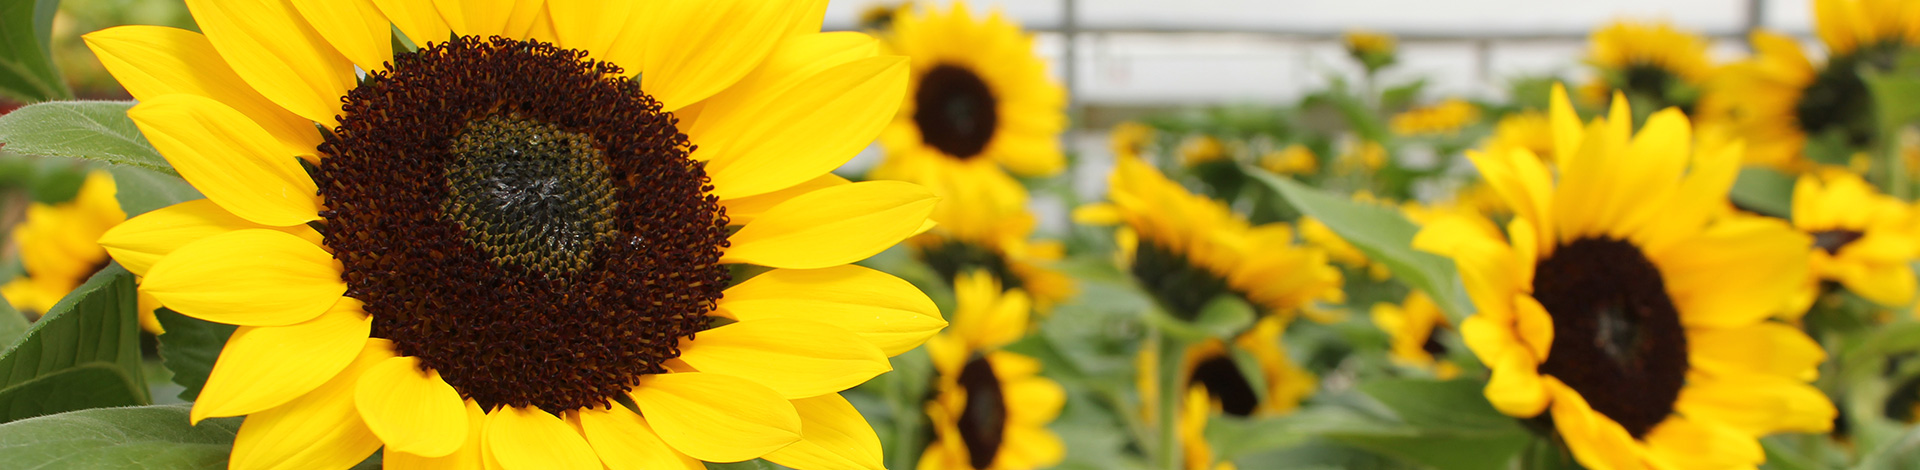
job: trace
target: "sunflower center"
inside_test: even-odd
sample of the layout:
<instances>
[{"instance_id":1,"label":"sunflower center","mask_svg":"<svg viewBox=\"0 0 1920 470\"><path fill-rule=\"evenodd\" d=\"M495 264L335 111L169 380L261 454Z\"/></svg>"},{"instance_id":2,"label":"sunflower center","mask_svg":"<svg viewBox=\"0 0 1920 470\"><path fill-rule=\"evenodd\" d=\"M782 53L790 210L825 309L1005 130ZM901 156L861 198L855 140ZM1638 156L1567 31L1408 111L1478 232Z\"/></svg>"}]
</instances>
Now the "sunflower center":
<instances>
[{"instance_id":1,"label":"sunflower center","mask_svg":"<svg viewBox=\"0 0 1920 470\"><path fill-rule=\"evenodd\" d=\"M1447 355L1448 350L1447 346L1439 340L1439 336L1443 328L1437 325L1428 331L1425 341L1422 344L1422 350L1437 358Z\"/></svg>"},{"instance_id":2,"label":"sunflower center","mask_svg":"<svg viewBox=\"0 0 1920 470\"><path fill-rule=\"evenodd\" d=\"M1649 94L1656 97L1664 97L1667 89L1674 76L1664 68L1653 64L1637 64L1629 66L1625 69L1625 87L1631 91Z\"/></svg>"},{"instance_id":3,"label":"sunflower center","mask_svg":"<svg viewBox=\"0 0 1920 470\"><path fill-rule=\"evenodd\" d=\"M1006 401L1002 386L989 361L983 356L976 356L964 365L958 378L958 384L966 393L966 402L958 420L959 433L967 449L970 466L976 469L986 469L992 466L1004 439L1008 416Z\"/></svg>"},{"instance_id":4,"label":"sunflower center","mask_svg":"<svg viewBox=\"0 0 1920 470\"><path fill-rule=\"evenodd\" d=\"M991 89L984 80L968 68L947 64L934 67L925 74L916 93L914 119L925 143L949 155L961 158L969 158L979 155L991 141L998 123L997 101Z\"/></svg>"},{"instance_id":5,"label":"sunflower center","mask_svg":"<svg viewBox=\"0 0 1920 470\"><path fill-rule=\"evenodd\" d=\"M1864 232L1849 230L1826 230L1812 233L1814 240L1814 246L1825 251L1830 255L1837 255L1842 248L1858 240L1864 236Z\"/></svg>"},{"instance_id":6,"label":"sunflower center","mask_svg":"<svg viewBox=\"0 0 1920 470\"><path fill-rule=\"evenodd\" d=\"M995 250L977 244L947 240L935 245L922 248L922 256L941 278L950 282L961 273L976 269L985 270L1001 282L1003 290L1011 290L1023 287L1022 278L1012 271L1003 256Z\"/></svg>"},{"instance_id":7,"label":"sunflower center","mask_svg":"<svg viewBox=\"0 0 1920 470\"><path fill-rule=\"evenodd\" d=\"M1633 437L1640 438L1668 416L1683 384L1688 366L1686 337L1657 267L1629 242L1605 238L1584 238L1559 246L1553 255L1537 264L1533 295L1550 314L1555 332L1548 359L1539 366L1539 372L1555 376L1582 395L1595 410L1621 424Z\"/></svg>"},{"instance_id":8,"label":"sunflower center","mask_svg":"<svg viewBox=\"0 0 1920 470\"><path fill-rule=\"evenodd\" d=\"M679 356L678 343L708 325L708 313L730 278L717 259L726 244L726 217L675 118L611 64L588 60L585 54L530 40L457 38L417 52L397 55L388 71L374 72L346 97L338 127L326 136L315 178L330 210L323 213L325 242L341 262L349 296L362 301L374 319L373 336L392 340L400 354L417 357L461 393L485 406L537 407L550 412L609 405L644 375L664 372L663 362Z\"/></svg>"},{"instance_id":9,"label":"sunflower center","mask_svg":"<svg viewBox=\"0 0 1920 470\"><path fill-rule=\"evenodd\" d=\"M1221 295L1239 295L1230 289L1225 279L1200 266L1195 265L1181 255L1154 242L1142 239L1138 244L1131 269L1133 275L1172 315L1183 320L1191 321L1196 320L1207 304Z\"/></svg>"},{"instance_id":10,"label":"sunflower center","mask_svg":"<svg viewBox=\"0 0 1920 470\"><path fill-rule=\"evenodd\" d=\"M1251 383L1229 355L1222 354L1208 358L1196 364L1189 380L1204 385L1210 397L1220 400L1224 412L1231 415L1244 417L1252 415L1258 404L1258 396Z\"/></svg>"},{"instance_id":11,"label":"sunflower center","mask_svg":"<svg viewBox=\"0 0 1920 470\"><path fill-rule=\"evenodd\" d=\"M1856 70L1862 60L1855 55L1831 59L1828 64L1803 91L1799 101L1795 105L1795 115L1803 131L1812 137L1830 131L1838 131L1850 146L1860 146L1869 144L1873 136L1873 108L1872 98Z\"/></svg>"}]
</instances>

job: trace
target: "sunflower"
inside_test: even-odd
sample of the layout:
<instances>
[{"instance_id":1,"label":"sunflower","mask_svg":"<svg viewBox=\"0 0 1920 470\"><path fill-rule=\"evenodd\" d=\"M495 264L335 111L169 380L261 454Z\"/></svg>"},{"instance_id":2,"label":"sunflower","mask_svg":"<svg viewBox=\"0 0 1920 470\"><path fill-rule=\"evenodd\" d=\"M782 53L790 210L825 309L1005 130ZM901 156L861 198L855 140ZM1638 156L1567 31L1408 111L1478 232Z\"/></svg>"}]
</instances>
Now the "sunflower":
<instances>
[{"instance_id":1,"label":"sunflower","mask_svg":"<svg viewBox=\"0 0 1920 470\"><path fill-rule=\"evenodd\" d=\"M1312 149L1300 144L1290 144L1284 148L1266 153L1259 158L1258 163L1260 167L1274 173L1284 175L1300 175L1317 173L1319 169L1319 158Z\"/></svg>"},{"instance_id":2,"label":"sunflower","mask_svg":"<svg viewBox=\"0 0 1920 470\"><path fill-rule=\"evenodd\" d=\"M1376 282L1384 281L1391 277L1391 271L1383 264L1372 261L1365 253L1318 220L1312 217L1302 217L1298 222L1298 230L1301 238L1308 244L1324 251L1332 262L1365 272L1368 278ZM1362 192L1355 198L1360 202L1365 203L1372 202L1371 197Z\"/></svg>"},{"instance_id":3,"label":"sunflower","mask_svg":"<svg viewBox=\"0 0 1920 470\"><path fill-rule=\"evenodd\" d=\"M1150 149L1157 137L1158 131L1149 125L1132 121L1117 124L1110 132L1109 145L1116 158L1142 158Z\"/></svg>"},{"instance_id":4,"label":"sunflower","mask_svg":"<svg viewBox=\"0 0 1920 470\"><path fill-rule=\"evenodd\" d=\"M1116 234L1121 255L1133 276L1171 315L1188 320L1196 319L1205 305L1217 297L1233 294L1266 313L1290 318L1315 300L1338 301L1342 296L1340 271L1328 264L1325 252L1295 244L1292 228L1278 223L1255 227L1217 201L1191 193L1139 159L1121 159L1109 179L1109 203L1092 204L1074 211L1077 222L1096 225L1126 224Z\"/></svg>"},{"instance_id":5,"label":"sunflower","mask_svg":"<svg viewBox=\"0 0 1920 470\"><path fill-rule=\"evenodd\" d=\"M1545 113L1533 110L1509 113L1496 122L1492 135L1488 137L1483 146L1490 151L1498 152L1510 149L1527 149L1544 160L1552 161L1552 141L1549 121Z\"/></svg>"},{"instance_id":6,"label":"sunflower","mask_svg":"<svg viewBox=\"0 0 1920 470\"><path fill-rule=\"evenodd\" d=\"M1837 168L1802 175L1797 182L1792 203L1792 221L1795 227L1811 236L1815 249L1810 251L1811 268L1817 279L1836 282L1862 297L1886 306L1904 306L1914 299L1917 280L1911 264L1920 253L1920 242L1909 228L1911 208L1897 199L1879 193L1857 175Z\"/></svg>"},{"instance_id":7,"label":"sunflower","mask_svg":"<svg viewBox=\"0 0 1920 470\"><path fill-rule=\"evenodd\" d=\"M1371 318L1377 327L1389 334L1391 341L1390 354L1394 362L1419 369L1430 371L1438 378L1444 380L1458 376L1459 366L1441 359L1448 353L1447 347L1439 338L1440 333L1452 327L1439 308L1426 293L1417 290L1408 294L1401 305L1384 302L1376 303L1371 309Z\"/></svg>"},{"instance_id":8,"label":"sunflower","mask_svg":"<svg viewBox=\"0 0 1920 470\"><path fill-rule=\"evenodd\" d=\"M127 218L116 198L116 186L111 176L103 171L93 171L86 176L73 200L52 205L37 203L29 205L26 219L13 229L13 239L19 246L24 274L0 286L0 294L16 308L31 314L45 314L63 297L109 263L108 253L96 242L101 234ZM140 295L139 321L144 330L156 334L164 332L152 313L158 303L143 291Z\"/></svg>"},{"instance_id":9,"label":"sunflower","mask_svg":"<svg viewBox=\"0 0 1920 470\"><path fill-rule=\"evenodd\" d=\"M1286 321L1276 317L1265 317L1229 343L1213 338L1188 345L1183 354L1181 388L1186 394L1178 404L1175 426L1186 470L1231 469L1231 462L1216 462L1210 445L1203 434L1210 416L1221 414L1239 417L1278 416L1293 412L1317 388L1317 379L1291 361L1281 343ZM1142 414L1150 424L1158 419L1153 406L1159 401L1158 356L1154 348L1143 348L1136 359L1137 385L1142 401ZM1244 365L1236 353L1250 360Z\"/></svg>"},{"instance_id":10,"label":"sunflower","mask_svg":"<svg viewBox=\"0 0 1920 470\"><path fill-rule=\"evenodd\" d=\"M952 279L964 272L977 269L991 272L1008 289L1020 289L1032 296L1035 311L1043 314L1051 311L1052 307L1070 298L1078 292L1074 279L1050 266L1065 257L1065 245L1056 240L1040 240L1031 238L1038 219L1023 207L998 213L992 211L993 205L952 205L951 209L968 214L954 219L963 223L943 224L934 230L910 239L907 245L943 279Z\"/></svg>"},{"instance_id":11,"label":"sunflower","mask_svg":"<svg viewBox=\"0 0 1920 470\"><path fill-rule=\"evenodd\" d=\"M384 446L385 465L402 468L701 468L701 463L765 459L796 468L881 468L879 443L870 426L838 392L891 369L886 357L914 348L945 325L931 301L904 280L851 264L923 230L936 199L927 190L902 182L841 183L825 175L860 151L886 124L907 84L905 58L878 56L878 42L858 33L818 33L825 1L658 1L643 4L564 1L188 2L203 33L145 25L89 33L87 43L139 102L128 114L156 149L206 197L129 219L101 237L112 257L144 278L141 288L184 315L241 326L227 342L191 413L192 420L245 415L230 458L235 469L291 464L314 468L348 468ZM742 263L773 268L735 285L728 266ZM395 28L421 49L393 49Z\"/></svg>"},{"instance_id":12,"label":"sunflower","mask_svg":"<svg viewBox=\"0 0 1920 470\"><path fill-rule=\"evenodd\" d=\"M1415 247L1449 256L1457 263L1477 312L1459 326L1468 347L1493 371L1484 395L1503 413L1527 419L1545 414L1580 464L1595 469L1752 467L1765 460L1757 436L1784 431L1819 432L1830 429L1837 410L1819 390L1807 383L1824 357L1820 346L1795 327L1768 320L1808 278L1806 258L1812 239L1776 219L1726 214L1722 209L1739 164L1740 146L1693 146L1688 119L1673 107L1653 114L1635 136L1626 100L1616 96L1609 116L1582 127L1561 87L1555 86L1551 110L1557 172L1526 150L1468 155L1516 211L1505 238L1454 218L1427 224L1414 239Z\"/></svg>"},{"instance_id":13,"label":"sunflower","mask_svg":"<svg viewBox=\"0 0 1920 470\"><path fill-rule=\"evenodd\" d=\"M1393 64L1396 60L1396 54L1397 40L1392 36L1387 34L1360 30L1347 31L1343 36L1345 48L1351 58L1362 64L1366 71L1370 74Z\"/></svg>"},{"instance_id":14,"label":"sunflower","mask_svg":"<svg viewBox=\"0 0 1920 470\"><path fill-rule=\"evenodd\" d=\"M1402 135L1452 135L1458 133L1462 128L1474 124L1480 119L1481 113L1479 106L1461 99L1451 98L1432 105L1410 109L1393 116L1390 121L1390 127L1394 133Z\"/></svg>"},{"instance_id":15,"label":"sunflower","mask_svg":"<svg viewBox=\"0 0 1920 470\"><path fill-rule=\"evenodd\" d=\"M896 116L880 138L887 155L870 177L920 182L949 200L943 206L962 205L953 195L960 192L987 193L974 199L1002 204L1025 202L1025 191L1007 172L1023 176L1052 176L1064 171L1065 159L1057 139L1066 126L1064 89L1047 77L1046 63L1034 54L1032 37L997 12L982 20L975 19L964 2L955 2L948 12L929 9L896 13L891 33L886 34L888 50L911 58L911 81ZM943 224L957 223L937 213L935 220Z\"/></svg>"},{"instance_id":16,"label":"sunflower","mask_svg":"<svg viewBox=\"0 0 1920 470\"><path fill-rule=\"evenodd\" d=\"M1226 145L1220 139L1210 135L1200 134L1184 138L1176 150L1176 157L1180 165L1184 167L1196 167L1206 164L1225 161L1231 163Z\"/></svg>"},{"instance_id":17,"label":"sunflower","mask_svg":"<svg viewBox=\"0 0 1920 470\"><path fill-rule=\"evenodd\" d=\"M1622 20L1613 22L1593 32L1590 38L1586 62L1597 69L1599 76L1593 83L1599 92L1594 103L1604 103L1610 90L1618 90L1631 97L1645 99L1656 108L1678 107L1687 112L1692 111L1704 85L1712 73L1713 67L1707 53L1708 40L1695 33L1678 29L1665 22L1639 22Z\"/></svg>"},{"instance_id":18,"label":"sunflower","mask_svg":"<svg viewBox=\"0 0 1920 470\"><path fill-rule=\"evenodd\" d=\"M1700 106L1705 121L1726 126L1750 144L1749 162L1789 171L1801 171L1811 168L1803 154L1809 138L1830 138L1852 148L1865 148L1878 138L1875 131L1873 100L1858 72L1863 65L1888 71L1902 51L1920 41L1920 5L1892 0L1815 0L1816 31L1828 49L1827 62L1817 68L1793 37L1757 30L1751 37L1754 57L1727 66L1712 79Z\"/></svg>"},{"instance_id":19,"label":"sunflower","mask_svg":"<svg viewBox=\"0 0 1920 470\"><path fill-rule=\"evenodd\" d=\"M926 346L938 373L937 394L925 409L935 426L936 439L922 455L919 470L1023 470L1052 466L1064 457L1064 445L1046 426L1057 416L1065 401L1064 390L1055 382L1039 375L1041 363L1033 358L997 349L1026 335L1031 303L1020 289L1004 290L990 273L976 271L963 274L955 280L956 308L953 329L928 341Z\"/></svg>"}]
</instances>

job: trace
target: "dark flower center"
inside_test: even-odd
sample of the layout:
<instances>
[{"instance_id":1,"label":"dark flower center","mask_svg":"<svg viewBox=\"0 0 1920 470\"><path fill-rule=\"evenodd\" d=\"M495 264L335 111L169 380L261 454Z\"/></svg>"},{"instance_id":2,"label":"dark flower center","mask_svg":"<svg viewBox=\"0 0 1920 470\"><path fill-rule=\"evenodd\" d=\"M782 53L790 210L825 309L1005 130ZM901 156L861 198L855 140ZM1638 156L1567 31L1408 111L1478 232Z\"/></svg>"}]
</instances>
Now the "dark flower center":
<instances>
[{"instance_id":1,"label":"dark flower center","mask_svg":"<svg viewBox=\"0 0 1920 470\"><path fill-rule=\"evenodd\" d=\"M915 91L915 106L914 119L925 143L949 155L960 158L969 158L979 155L992 140L999 120L996 98L988 84L968 68L944 64L935 67L922 76L919 88Z\"/></svg>"},{"instance_id":2,"label":"dark flower center","mask_svg":"<svg viewBox=\"0 0 1920 470\"><path fill-rule=\"evenodd\" d=\"M975 356L964 365L957 380L959 386L966 392L966 402L958 420L959 434L968 452L969 464L976 469L985 469L991 467L998 454L1005 437L1008 415L1005 395L1002 386L989 361L983 356Z\"/></svg>"},{"instance_id":3,"label":"dark flower center","mask_svg":"<svg viewBox=\"0 0 1920 470\"><path fill-rule=\"evenodd\" d=\"M1199 383L1205 387L1210 397L1221 401L1224 412L1230 415L1243 417L1252 415L1259 403L1259 398L1251 383L1229 354L1222 353L1205 359L1196 364L1189 379L1189 383Z\"/></svg>"},{"instance_id":4,"label":"dark flower center","mask_svg":"<svg viewBox=\"0 0 1920 470\"><path fill-rule=\"evenodd\" d=\"M1830 255L1837 255L1842 248L1858 240L1864 236L1863 232L1851 230L1826 230L1812 233L1814 240L1814 246L1825 251Z\"/></svg>"},{"instance_id":5,"label":"dark flower center","mask_svg":"<svg viewBox=\"0 0 1920 470\"><path fill-rule=\"evenodd\" d=\"M1676 308L1668 295L1660 271L1632 243L1608 238L1584 238L1557 247L1553 255L1537 264L1533 293L1552 318L1554 334L1548 359L1540 365L1539 372L1557 377L1588 401L1593 409L1621 424L1634 438L1641 438L1671 413L1688 369L1687 344Z\"/></svg>"},{"instance_id":6,"label":"dark flower center","mask_svg":"<svg viewBox=\"0 0 1920 470\"><path fill-rule=\"evenodd\" d=\"M1641 96L1655 100L1652 109L1671 107L1679 107L1684 112L1691 114L1697 97L1697 91L1683 81L1675 72L1656 64L1645 63L1632 65L1625 67L1623 81L1623 91L1628 94Z\"/></svg>"},{"instance_id":7,"label":"dark flower center","mask_svg":"<svg viewBox=\"0 0 1920 470\"><path fill-rule=\"evenodd\" d=\"M1192 321L1197 319L1207 304L1221 295L1240 295L1230 289L1225 279L1200 266L1195 265L1183 256L1146 239L1141 239L1136 249L1131 271L1135 278L1172 315L1183 320Z\"/></svg>"},{"instance_id":8,"label":"dark flower center","mask_svg":"<svg viewBox=\"0 0 1920 470\"><path fill-rule=\"evenodd\" d=\"M1023 287L1022 279L1011 270L1002 254L995 250L976 244L950 240L944 240L940 244L921 248L922 259L944 280L951 283L959 274L972 270L984 270L1000 281L1004 290L1011 290Z\"/></svg>"},{"instance_id":9,"label":"dark flower center","mask_svg":"<svg viewBox=\"0 0 1920 470\"><path fill-rule=\"evenodd\" d=\"M1439 335L1443 331L1444 327L1437 325L1428 330L1425 340L1422 345L1422 350L1437 358L1447 355L1448 350L1447 346L1439 340Z\"/></svg>"},{"instance_id":10,"label":"dark flower center","mask_svg":"<svg viewBox=\"0 0 1920 470\"><path fill-rule=\"evenodd\" d=\"M678 356L678 342L709 325L708 313L730 277L717 260L726 243L727 219L675 118L610 64L585 59L585 53L527 40L457 38L416 52L398 55L387 71L373 73L345 98L340 126L327 135L315 176L328 207L322 229L326 243L343 265L348 291L374 318L373 336L393 340L400 354L417 357L463 395L485 406L537 407L550 412L609 405L644 375L664 372L663 362Z\"/></svg>"},{"instance_id":11,"label":"dark flower center","mask_svg":"<svg viewBox=\"0 0 1920 470\"><path fill-rule=\"evenodd\" d=\"M1870 144L1875 134L1872 98L1857 69L1864 64L1885 70L1890 68L1890 59L1881 58L1890 54L1879 52L1879 48L1864 48L1851 55L1833 58L1815 77L1814 81L1803 90L1800 99L1795 106L1795 116L1804 132L1812 137L1831 131L1838 131L1847 145L1857 147ZM1883 61L1888 65L1881 67Z\"/></svg>"}]
</instances>

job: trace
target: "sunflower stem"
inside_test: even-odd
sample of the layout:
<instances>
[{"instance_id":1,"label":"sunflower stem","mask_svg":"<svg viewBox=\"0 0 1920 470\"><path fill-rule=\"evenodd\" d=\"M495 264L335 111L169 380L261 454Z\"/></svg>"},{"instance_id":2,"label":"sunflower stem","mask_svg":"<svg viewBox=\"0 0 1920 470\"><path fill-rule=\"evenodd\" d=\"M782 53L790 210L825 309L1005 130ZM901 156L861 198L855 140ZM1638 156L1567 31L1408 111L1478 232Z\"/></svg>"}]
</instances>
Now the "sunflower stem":
<instances>
[{"instance_id":1,"label":"sunflower stem","mask_svg":"<svg viewBox=\"0 0 1920 470\"><path fill-rule=\"evenodd\" d=\"M1159 445L1159 468L1163 470L1181 470L1181 450L1179 440L1179 405L1186 392L1181 386L1183 358L1181 341L1173 335L1164 334L1156 325L1149 330L1149 344L1156 348L1159 396L1155 411Z\"/></svg>"}]
</instances>

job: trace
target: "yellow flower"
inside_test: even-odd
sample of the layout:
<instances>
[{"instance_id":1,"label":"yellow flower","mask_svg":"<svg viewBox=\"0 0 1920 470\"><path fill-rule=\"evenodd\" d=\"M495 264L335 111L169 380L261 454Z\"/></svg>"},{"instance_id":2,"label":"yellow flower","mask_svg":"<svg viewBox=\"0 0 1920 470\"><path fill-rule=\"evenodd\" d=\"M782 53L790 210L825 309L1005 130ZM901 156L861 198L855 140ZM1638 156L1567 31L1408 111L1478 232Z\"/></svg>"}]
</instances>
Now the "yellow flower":
<instances>
[{"instance_id":1,"label":"yellow flower","mask_svg":"<svg viewBox=\"0 0 1920 470\"><path fill-rule=\"evenodd\" d=\"M1756 437L1782 431L1823 432L1830 428L1837 411L1822 392L1808 383L1825 355L1819 345L1794 326L1768 320L1809 278L1805 260L1812 240L1780 220L1724 213L1725 199L1740 163L1740 145L1694 147L1689 120L1675 108L1654 113L1636 135L1625 100L1614 100L1610 116L1582 126L1562 88L1555 87L1551 111L1557 172L1527 152L1468 153L1490 184L1515 207L1505 238L1453 218L1425 225L1413 245L1454 259L1477 311L1459 326L1467 346L1493 371L1484 394L1502 413L1527 419L1546 413L1579 464L1597 470L1754 467L1766 458Z\"/></svg>"},{"instance_id":2,"label":"yellow flower","mask_svg":"<svg viewBox=\"0 0 1920 470\"><path fill-rule=\"evenodd\" d=\"M1285 415L1297 409L1302 401L1316 390L1318 383L1315 377L1292 362L1280 342L1286 323L1279 317L1265 317L1230 343L1211 338L1187 346L1183 355L1180 388L1187 391L1177 406L1175 426L1187 470L1203 470L1231 466L1231 462L1216 462L1210 445L1203 434L1210 416L1222 414L1240 417L1265 417ZM1137 382L1147 423L1157 421L1154 405L1159 401L1158 358L1153 348L1143 348L1136 360ZM1245 369L1235 358L1235 351L1253 359L1254 370ZM1257 376L1248 377L1247 372L1256 372Z\"/></svg>"},{"instance_id":3,"label":"yellow flower","mask_svg":"<svg viewBox=\"0 0 1920 470\"><path fill-rule=\"evenodd\" d=\"M1482 112L1477 105L1457 98L1451 98L1429 106L1415 108L1399 113L1391 118L1390 127L1395 134L1406 135L1437 134L1449 135L1456 134L1463 128L1479 121Z\"/></svg>"},{"instance_id":4,"label":"yellow flower","mask_svg":"<svg viewBox=\"0 0 1920 470\"><path fill-rule=\"evenodd\" d=\"M1263 155L1258 162L1262 168L1275 173L1285 175L1312 174L1318 172L1319 168L1318 156L1310 149L1303 145L1297 144L1292 144L1280 150L1269 152Z\"/></svg>"},{"instance_id":5,"label":"yellow flower","mask_svg":"<svg viewBox=\"0 0 1920 470\"><path fill-rule=\"evenodd\" d=\"M1363 141L1349 149L1348 153L1342 155L1341 160L1347 169L1354 170L1377 171L1386 165L1388 157L1387 151L1380 143L1371 141Z\"/></svg>"},{"instance_id":6,"label":"yellow flower","mask_svg":"<svg viewBox=\"0 0 1920 470\"><path fill-rule=\"evenodd\" d=\"M1157 135L1157 130L1150 126L1138 122L1128 121L1116 125L1110 132L1110 147L1116 157L1121 159L1132 158L1142 158L1149 149Z\"/></svg>"},{"instance_id":7,"label":"yellow flower","mask_svg":"<svg viewBox=\"0 0 1920 470\"><path fill-rule=\"evenodd\" d=\"M1640 22L1619 20L1594 31L1589 40L1587 62L1597 68L1601 76L1595 83L1600 92L1595 102L1603 104L1608 92L1618 90L1626 94L1651 98L1656 108L1675 106L1691 111L1701 88L1710 77L1713 66L1707 54L1707 40L1695 33L1678 29L1665 22Z\"/></svg>"},{"instance_id":8,"label":"yellow flower","mask_svg":"<svg viewBox=\"0 0 1920 470\"><path fill-rule=\"evenodd\" d=\"M1451 326L1440 309L1426 293L1417 290L1409 293L1401 305L1384 302L1376 303L1371 310L1371 317L1376 326L1389 334L1391 341L1390 353L1394 362L1408 366L1430 371L1441 380L1451 379L1459 374L1459 367L1438 357L1446 354L1446 346L1436 337Z\"/></svg>"},{"instance_id":9,"label":"yellow flower","mask_svg":"<svg viewBox=\"0 0 1920 470\"><path fill-rule=\"evenodd\" d=\"M1514 149L1523 149L1532 152L1543 160L1552 161L1552 143L1549 121L1545 113L1529 110L1509 114L1501 118L1496 124L1492 134L1483 145L1491 151L1502 152Z\"/></svg>"},{"instance_id":10,"label":"yellow flower","mask_svg":"<svg viewBox=\"0 0 1920 470\"><path fill-rule=\"evenodd\" d=\"M930 300L904 280L851 264L922 231L936 199L925 189L902 182L845 183L829 176L884 128L907 89L907 59L877 55L878 42L859 33L818 33L825 1L765 2L738 0L627 2L487 0L454 3L419 0L248 2L188 0L200 32L133 25L88 34L87 43L139 102L128 114L150 142L205 198L138 216L106 232L101 244L168 308L199 319L237 325L191 412L192 420L245 415L231 454L231 467L348 468L383 447L387 466L474 468L702 468L702 463L762 458L796 468L881 468L878 438L840 392L890 369L887 357L912 349L946 325ZM728 272L736 263L773 268L735 285ZM396 28L422 50L393 50Z\"/></svg>"},{"instance_id":11,"label":"yellow flower","mask_svg":"<svg viewBox=\"0 0 1920 470\"><path fill-rule=\"evenodd\" d=\"M1121 256L1140 285L1148 289L1170 314L1189 320L1197 317L1202 307L1220 295L1233 295L1242 298L1264 313L1290 318L1312 301L1341 299L1339 270L1327 264L1327 254L1295 244L1293 231L1284 224L1270 224L1254 227L1221 203L1190 192L1138 159L1121 159L1109 179L1109 203L1094 204L1075 210L1076 221L1098 225L1125 224L1116 235Z\"/></svg>"},{"instance_id":12,"label":"yellow flower","mask_svg":"<svg viewBox=\"0 0 1920 470\"><path fill-rule=\"evenodd\" d=\"M116 198L116 184L105 171L93 171L87 175L74 200L52 205L36 203L29 206L25 220L13 229L13 240L20 248L21 262L26 274L0 286L0 294L17 309L38 315L46 313L62 298L110 262L107 252L97 242L103 232L127 219ZM164 332L152 313L158 302L142 291L138 313L142 329L155 334Z\"/></svg>"},{"instance_id":13,"label":"yellow flower","mask_svg":"<svg viewBox=\"0 0 1920 470\"><path fill-rule=\"evenodd\" d=\"M1031 304L1020 289L1003 289L991 274L971 271L955 279L956 309L953 328L927 342L927 349L938 373L937 394L925 409L934 424L936 439L920 457L919 470L1026 470L1054 465L1064 457L1064 444L1046 427L1059 413L1065 402L1065 393L1058 383L1039 375L1041 364L1037 359L997 349L1026 335Z\"/></svg>"},{"instance_id":14,"label":"yellow flower","mask_svg":"<svg viewBox=\"0 0 1920 470\"><path fill-rule=\"evenodd\" d=\"M1393 36L1381 33L1361 30L1350 30L1344 34L1343 38L1348 54L1363 65L1369 72L1376 71L1392 64L1395 60L1397 42Z\"/></svg>"},{"instance_id":15,"label":"yellow flower","mask_svg":"<svg viewBox=\"0 0 1920 470\"><path fill-rule=\"evenodd\" d=\"M1391 273L1385 265L1373 262L1367 255L1317 219L1310 217L1302 217L1298 222L1298 230L1301 238L1311 245L1327 253L1329 259L1334 262L1367 272L1369 278L1377 282L1383 281L1390 277Z\"/></svg>"},{"instance_id":16,"label":"yellow flower","mask_svg":"<svg viewBox=\"0 0 1920 470\"><path fill-rule=\"evenodd\" d=\"M1837 282L1858 295L1885 306L1904 306L1913 300L1917 281L1910 264L1920 253L1920 240L1911 229L1911 208L1897 199L1881 194L1857 175L1838 169L1830 169L1800 176L1795 188L1791 219L1795 227L1812 236L1814 249L1810 251L1811 268L1817 279Z\"/></svg>"},{"instance_id":17,"label":"yellow flower","mask_svg":"<svg viewBox=\"0 0 1920 470\"><path fill-rule=\"evenodd\" d=\"M1815 31L1833 56L1851 55L1869 49L1888 49L1920 44L1920 5L1898 0L1814 0Z\"/></svg>"},{"instance_id":18,"label":"yellow flower","mask_svg":"<svg viewBox=\"0 0 1920 470\"><path fill-rule=\"evenodd\" d=\"M1191 136L1183 140L1176 152L1179 161L1182 166L1191 167L1207 163L1227 160L1228 154L1226 147L1218 138L1203 134Z\"/></svg>"}]
</instances>

